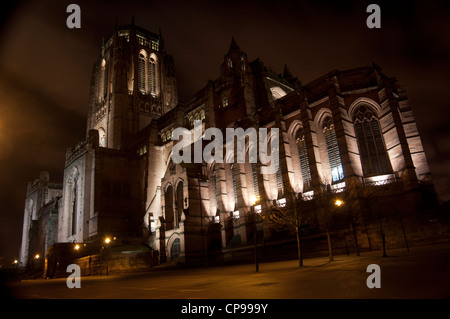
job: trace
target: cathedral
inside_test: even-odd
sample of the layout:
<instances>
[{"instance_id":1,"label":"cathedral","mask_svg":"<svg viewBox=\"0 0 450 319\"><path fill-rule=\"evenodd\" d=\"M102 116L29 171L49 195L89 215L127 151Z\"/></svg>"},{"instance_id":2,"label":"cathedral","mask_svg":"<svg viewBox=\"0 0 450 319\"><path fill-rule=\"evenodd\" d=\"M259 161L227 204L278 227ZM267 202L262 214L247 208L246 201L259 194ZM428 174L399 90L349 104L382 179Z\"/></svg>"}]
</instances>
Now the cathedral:
<instances>
[{"instance_id":1,"label":"cathedral","mask_svg":"<svg viewBox=\"0 0 450 319\"><path fill-rule=\"evenodd\" d=\"M66 152L63 182L53 183L46 172L28 186L25 207L20 261L24 266L39 255L43 257L52 245L67 243L85 244L102 242L106 238L142 242L158 254L159 262L174 261L200 263L207 253L211 261L238 247L252 247L256 234L269 243L273 232L262 220L255 222L256 214L272 207L289 205L291 192L310 202L323 184L336 193L343 192L351 183L361 188L397 183L401 185L402 206L413 211L425 203L422 189L433 189L430 172L416 124L405 91L394 78L384 74L379 65L373 64L344 71L334 70L306 84L301 83L286 67L280 74L265 66L259 59L251 60L233 38L218 70L218 76L184 102L178 100L174 58L166 52L164 40L160 34L147 31L133 24L115 27L113 35L102 46L92 71L86 139ZM275 174L261 174L261 161L229 162L174 163L171 151L177 141L172 138L174 129L181 127L193 131L195 121L201 121L202 132L209 128L217 128L224 132L229 128L278 128L279 134Z\"/></svg>"}]
</instances>

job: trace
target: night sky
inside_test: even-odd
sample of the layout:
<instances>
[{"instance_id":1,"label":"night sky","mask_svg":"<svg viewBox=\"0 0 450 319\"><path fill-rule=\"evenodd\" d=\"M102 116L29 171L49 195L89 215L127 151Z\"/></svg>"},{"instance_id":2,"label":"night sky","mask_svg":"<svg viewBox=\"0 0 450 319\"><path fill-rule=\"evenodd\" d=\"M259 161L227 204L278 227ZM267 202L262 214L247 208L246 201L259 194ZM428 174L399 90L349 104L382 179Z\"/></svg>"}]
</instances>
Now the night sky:
<instances>
[{"instance_id":1,"label":"night sky","mask_svg":"<svg viewBox=\"0 0 450 319\"><path fill-rule=\"evenodd\" d=\"M341 70L378 63L388 76L394 76L406 90L422 139L437 191L443 201L450 199L450 3L445 1L395 2L395 4L379 1L336 1L336 3L312 1L151 1L82 1L78 0L58 1L40 0L2 3L0 38L0 255L2 263L18 257L21 238L23 213L27 183L38 177L40 171L48 170L52 181L62 182L66 149L85 139L91 69L98 56L103 38L107 39L112 33L117 18L119 24L130 24L134 15L135 24L156 33L161 29L168 53L174 56L180 100L185 100L219 75L219 68L233 35L242 51L246 52L250 60L260 58L265 65L280 73L285 65L305 84L336 68ZM381 29L367 29L366 24L366 8L372 2L381 6ZM81 6L81 29L68 29L66 8L71 2Z\"/></svg>"}]
</instances>

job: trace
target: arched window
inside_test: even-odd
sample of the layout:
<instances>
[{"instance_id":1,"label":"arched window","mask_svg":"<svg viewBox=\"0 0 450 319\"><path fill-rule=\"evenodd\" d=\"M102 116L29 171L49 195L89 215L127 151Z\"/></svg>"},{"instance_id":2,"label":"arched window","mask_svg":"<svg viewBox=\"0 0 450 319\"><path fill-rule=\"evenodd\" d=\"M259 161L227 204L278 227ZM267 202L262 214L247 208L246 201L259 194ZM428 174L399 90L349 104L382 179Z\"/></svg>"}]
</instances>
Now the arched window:
<instances>
[{"instance_id":1,"label":"arched window","mask_svg":"<svg viewBox=\"0 0 450 319\"><path fill-rule=\"evenodd\" d=\"M278 99L286 95L286 92L281 88L277 86L275 87L270 88L271 93L274 100Z\"/></svg>"},{"instance_id":2,"label":"arched window","mask_svg":"<svg viewBox=\"0 0 450 319\"><path fill-rule=\"evenodd\" d=\"M246 61L244 56L241 56L241 68L243 72L246 70Z\"/></svg>"},{"instance_id":3,"label":"arched window","mask_svg":"<svg viewBox=\"0 0 450 319\"><path fill-rule=\"evenodd\" d=\"M173 242L171 246L171 260L173 260L179 258L180 250L180 239L178 238L176 238Z\"/></svg>"},{"instance_id":4,"label":"arched window","mask_svg":"<svg viewBox=\"0 0 450 319\"><path fill-rule=\"evenodd\" d=\"M166 188L165 195L164 200L165 198L165 213L164 215L166 230L169 230L174 228L174 220L173 199L173 188L171 185Z\"/></svg>"},{"instance_id":5,"label":"arched window","mask_svg":"<svg viewBox=\"0 0 450 319\"><path fill-rule=\"evenodd\" d=\"M325 139L327 151L333 183L341 181L344 177L343 171L336 134L333 122L331 117L327 117L324 121L322 128Z\"/></svg>"},{"instance_id":6,"label":"arched window","mask_svg":"<svg viewBox=\"0 0 450 319\"><path fill-rule=\"evenodd\" d=\"M150 57L149 62L149 80L150 92L154 97L156 94L156 60L154 57Z\"/></svg>"},{"instance_id":7,"label":"arched window","mask_svg":"<svg viewBox=\"0 0 450 319\"><path fill-rule=\"evenodd\" d=\"M309 185L310 185L311 180L311 176L309 162L308 158L306 145L304 133L302 128L301 128L297 131L296 136L296 141L299 159L300 163L301 171L302 178L304 186Z\"/></svg>"},{"instance_id":8,"label":"arched window","mask_svg":"<svg viewBox=\"0 0 450 319\"><path fill-rule=\"evenodd\" d=\"M176 199L176 204L177 218L176 222L178 228L178 225L181 220L181 216L183 212L184 204L183 181L180 181L177 186Z\"/></svg>"},{"instance_id":9,"label":"arched window","mask_svg":"<svg viewBox=\"0 0 450 319\"><path fill-rule=\"evenodd\" d=\"M100 69L99 79L98 96L99 102L101 102L106 98L108 86L108 76L107 63L105 59L102 59Z\"/></svg>"},{"instance_id":10,"label":"arched window","mask_svg":"<svg viewBox=\"0 0 450 319\"><path fill-rule=\"evenodd\" d=\"M106 147L106 134L104 129L103 128L99 128L99 146L102 147Z\"/></svg>"},{"instance_id":11,"label":"arched window","mask_svg":"<svg viewBox=\"0 0 450 319\"><path fill-rule=\"evenodd\" d=\"M143 95L147 92L146 86L147 87L146 79L147 77L147 56L144 50L139 53L138 68L138 84L139 90Z\"/></svg>"},{"instance_id":12,"label":"arched window","mask_svg":"<svg viewBox=\"0 0 450 319\"><path fill-rule=\"evenodd\" d=\"M211 179L214 190L215 202L216 213L217 212L219 205L219 190L218 185L217 174L215 170L215 168L214 166L212 170L213 172L211 176Z\"/></svg>"},{"instance_id":13,"label":"arched window","mask_svg":"<svg viewBox=\"0 0 450 319\"><path fill-rule=\"evenodd\" d=\"M359 149L362 167L364 176L371 176L391 173L392 171L385 147L378 119L372 109L367 106L363 105L358 108L354 114L354 126Z\"/></svg>"}]
</instances>

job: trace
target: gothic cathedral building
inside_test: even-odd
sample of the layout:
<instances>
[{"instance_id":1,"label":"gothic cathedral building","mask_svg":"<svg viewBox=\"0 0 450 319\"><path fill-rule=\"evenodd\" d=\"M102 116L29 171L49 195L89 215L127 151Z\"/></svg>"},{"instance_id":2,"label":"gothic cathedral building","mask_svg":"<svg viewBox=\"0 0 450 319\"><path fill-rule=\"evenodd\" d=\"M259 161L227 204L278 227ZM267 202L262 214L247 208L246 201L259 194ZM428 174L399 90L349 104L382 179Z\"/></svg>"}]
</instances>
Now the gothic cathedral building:
<instances>
[{"instance_id":1,"label":"gothic cathedral building","mask_svg":"<svg viewBox=\"0 0 450 319\"><path fill-rule=\"evenodd\" d=\"M257 210L268 210L273 205L285 205L290 203L289 191L301 196L311 201L322 184L337 192L354 183L363 189L368 185L381 185L401 180L404 203L413 210L424 200L417 189L433 187L423 147L405 91L394 78L386 76L376 64L344 71L334 70L304 85L285 67L282 73L275 73L258 59L250 60L233 38L219 70L220 74L185 102L178 101L174 59L166 51L162 36L145 30L133 24L116 27L113 34L103 45L92 72L86 139L66 152L63 184L51 183L46 173L28 187L25 205L21 260L24 265L38 251L44 256L47 248L55 243L91 243L101 241L107 236L118 238L138 238L159 253L160 261L180 260L186 262L196 262L203 258L206 250L213 256L232 247L249 245L254 235L253 198L259 198ZM207 128L218 128L225 133L227 128L279 128L279 156L274 174L261 174L261 162L230 163L226 162L174 163L171 156L175 141L171 133L180 126L193 132L195 120L201 120L203 133ZM270 227L259 222L258 235L270 239ZM32 239L40 232L39 242Z\"/></svg>"}]
</instances>

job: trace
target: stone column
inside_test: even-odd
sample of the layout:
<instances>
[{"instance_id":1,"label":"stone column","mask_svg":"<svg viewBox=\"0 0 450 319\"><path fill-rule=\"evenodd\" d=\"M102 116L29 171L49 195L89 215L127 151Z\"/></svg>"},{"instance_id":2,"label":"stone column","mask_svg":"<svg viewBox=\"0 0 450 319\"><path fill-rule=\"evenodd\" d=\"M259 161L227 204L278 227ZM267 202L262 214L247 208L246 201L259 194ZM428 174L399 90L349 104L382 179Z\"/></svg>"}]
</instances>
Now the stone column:
<instances>
[{"instance_id":1,"label":"stone column","mask_svg":"<svg viewBox=\"0 0 450 319\"><path fill-rule=\"evenodd\" d=\"M328 93L331 112L337 140L339 149L339 152L343 169L344 181L346 181L350 179L354 180L358 184L362 184L360 179L355 172L351 163L347 142L347 135L344 128L343 119L341 113L342 111L346 111L345 108L344 100L341 95L339 85L336 76L335 76L328 79L329 85Z\"/></svg>"},{"instance_id":2,"label":"stone column","mask_svg":"<svg viewBox=\"0 0 450 319\"><path fill-rule=\"evenodd\" d=\"M314 189L321 186L322 182L319 174L318 167L317 154L319 154L319 150L318 145L314 145L314 140L317 141L316 137L313 138L313 135L316 135L316 132L312 130L312 125L313 121L311 112L308 106L307 97L303 96L300 102L300 112L301 120L303 127L303 131L305 138L308 160L310 168L311 180L311 188Z\"/></svg>"}]
</instances>

